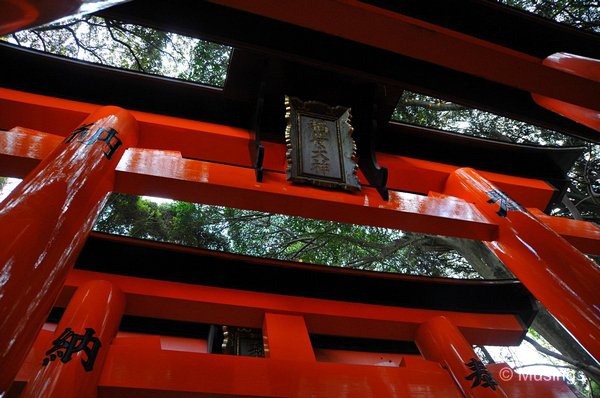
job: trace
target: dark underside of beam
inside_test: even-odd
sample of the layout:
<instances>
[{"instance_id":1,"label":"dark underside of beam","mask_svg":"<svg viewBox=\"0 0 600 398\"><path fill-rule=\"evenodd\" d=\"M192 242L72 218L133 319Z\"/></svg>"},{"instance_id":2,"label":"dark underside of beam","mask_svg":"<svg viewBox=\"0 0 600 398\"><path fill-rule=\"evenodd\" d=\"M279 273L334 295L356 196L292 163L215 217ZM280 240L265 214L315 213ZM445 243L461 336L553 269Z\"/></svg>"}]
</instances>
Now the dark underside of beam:
<instances>
[{"instance_id":1,"label":"dark underside of beam","mask_svg":"<svg viewBox=\"0 0 600 398\"><path fill-rule=\"evenodd\" d=\"M515 314L528 326L536 312L532 297L520 282L511 280L487 281L424 277L344 269L336 267L296 263L217 252L97 233L92 233L76 263L77 269L177 282L287 295L395 306L465 312L504 314Z\"/></svg>"},{"instance_id":2,"label":"dark underside of beam","mask_svg":"<svg viewBox=\"0 0 600 398\"><path fill-rule=\"evenodd\" d=\"M596 34L588 32L538 16L534 14L503 5L495 0L405 0L401 1L391 0L360 0L366 3L457 31L531 55L542 58L558 52L565 52L590 57L598 57L600 52L599 45L600 37Z\"/></svg>"},{"instance_id":3,"label":"dark underside of beam","mask_svg":"<svg viewBox=\"0 0 600 398\"><path fill-rule=\"evenodd\" d=\"M0 86L64 98L100 104L109 104L131 109L243 127L250 128L258 83L257 78L266 59L248 52L236 51L231 63L226 87L223 89L96 65L22 49L12 45L0 44L0 54L4 73L0 74ZM472 137L426 128L387 122L400 92L389 89L387 96L378 99L382 104L376 117L382 125L377 147L379 151L506 174L540 179L550 182L560 192L564 191L567 172L582 152L582 148L548 148L515 144ZM296 95L303 99L314 99L353 107L354 118L361 116L363 94L374 96L372 85L327 71L292 63L278 63L270 66L268 74L271 82L265 94L265 103L262 118L265 122L261 129L263 140L283 143L285 124L284 93ZM322 90L326 81L336 89ZM362 130L356 129L355 134L360 144ZM15 126L0 126L8 130Z\"/></svg>"},{"instance_id":4,"label":"dark underside of beam","mask_svg":"<svg viewBox=\"0 0 600 398\"><path fill-rule=\"evenodd\" d=\"M201 1L187 0L175 0L167 3L159 0L135 0L103 11L100 15L231 45L236 48L303 65L310 65L353 78L408 89L439 97L465 105L485 110L597 142L599 137L596 132L542 108L534 103L529 93L483 79L347 40L251 14ZM581 34L573 29L556 30L554 24L536 21L540 31L534 38L547 33L564 39L554 44L558 51L571 51L582 54L579 47L563 46L563 42L576 41L583 42L587 49L586 54L596 51L596 57L600 56L597 49L600 41L597 36ZM516 17L499 14L502 18L515 19L522 26L527 19L527 14L517 12ZM425 1L431 14L437 14L437 2ZM495 13L487 12L487 18L478 24L494 24L487 19L495 17ZM530 47L534 46L535 40L530 38L520 38ZM516 45L517 39L505 40L507 45ZM484 29L469 28L477 34ZM505 23L503 19L495 24Z\"/></svg>"}]
</instances>

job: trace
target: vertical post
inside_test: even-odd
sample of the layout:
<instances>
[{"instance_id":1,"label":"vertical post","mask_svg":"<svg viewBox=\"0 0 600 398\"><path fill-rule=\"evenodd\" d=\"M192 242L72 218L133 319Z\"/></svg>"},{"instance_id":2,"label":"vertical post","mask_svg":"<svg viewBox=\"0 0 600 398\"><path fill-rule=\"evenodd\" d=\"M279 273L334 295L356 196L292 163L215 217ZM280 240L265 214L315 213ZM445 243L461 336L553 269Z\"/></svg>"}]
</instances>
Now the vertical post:
<instances>
[{"instance_id":1,"label":"vertical post","mask_svg":"<svg viewBox=\"0 0 600 398\"><path fill-rule=\"evenodd\" d=\"M535 297L564 325L590 353L595 359L600 360L600 284L600 269L597 265L550 228L545 225L472 169L465 168L454 171L447 180L445 193L463 198L476 204L479 210L500 226L498 240L486 244Z\"/></svg>"},{"instance_id":2,"label":"vertical post","mask_svg":"<svg viewBox=\"0 0 600 398\"><path fill-rule=\"evenodd\" d=\"M57 327L51 346L47 347L46 355L39 362L40 369L29 381L21 397L26 398L74 398L85 397L92 398L97 395L97 384L109 346L117 331L125 306L125 297L119 288L106 281L96 280L87 283L78 288L68 305L64 314Z\"/></svg>"},{"instance_id":3,"label":"vertical post","mask_svg":"<svg viewBox=\"0 0 600 398\"><path fill-rule=\"evenodd\" d=\"M444 315L430 319L421 325L417 331L415 342L424 357L429 360L440 362L450 373L465 397L470 398L478 398L507 397L503 391L475 353L472 347L457 328Z\"/></svg>"},{"instance_id":4,"label":"vertical post","mask_svg":"<svg viewBox=\"0 0 600 398\"><path fill-rule=\"evenodd\" d=\"M44 160L24 180L4 201L0 210L0 324L0 395L7 391L58 295L66 277L85 241L114 184L116 166L126 148L135 144L137 140L137 122L128 111L115 107L103 107L91 115Z\"/></svg>"},{"instance_id":5,"label":"vertical post","mask_svg":"<svg viewBox=\"0 0 600 398\"><path fill-rule=\"evenodd\" d=\"M305 323L304 318L298 315L289 315L266 313L263 325L263 334L265 349L265 356L269 358L285 360L308 361L315 361L315 357Z\"/></svg>"}]
</instances>

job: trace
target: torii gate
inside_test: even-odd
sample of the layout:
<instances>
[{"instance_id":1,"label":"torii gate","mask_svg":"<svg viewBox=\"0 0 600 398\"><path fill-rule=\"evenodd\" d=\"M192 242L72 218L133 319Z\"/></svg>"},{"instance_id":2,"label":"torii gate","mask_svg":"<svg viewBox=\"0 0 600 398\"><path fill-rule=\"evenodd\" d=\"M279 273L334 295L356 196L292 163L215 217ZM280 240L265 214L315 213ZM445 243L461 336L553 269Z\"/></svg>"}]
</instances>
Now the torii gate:
<instances>
[{"instance_id":1,"label":"torii gate","mask_svg":"<svg viewBox=\"0 0 600 398\"><path fill-rule=\"evenodd\" d=\"M133 77L97 68L88 76L89 68L3 46L4 61L11 72L2 77L0 92L0 126L9 129L1 134L1 173L25 178L3 203L0 212L1 268L0 390L7 391L12 382L28 396L135 396L145 393L158 396L311 396L516 396L570 396L563 382L529 382L506 376L506 366L483 366L470 344L518 344L531 320L514 307L470 306L454 302L450 309L441 307L442 295L429 307L368 302L368 298L298 295L209 286L72 269L109 192L140 194L480 240L497 255L531 294L557 318L593 357L600 360L600 270L585 254L600 254L600 229L591 223L552 217L543 213L557 191L546 181L382 152L373 153L375 163L387 167L389 178L381 184L377 170L361 165L361 193L348 193L290 184L285 178L285 147L255 125L252 129L165 114L143 111L143 100L129 110L113 106L99 106L94 79L122 79L123 85L136 84ZM579 108L564 113L576 120L592 121L585 128L557 116L527 116L597 142L593 130L600 89L595 73L572 74L556 69L527 54L400 14L395 11L356 1L321 1L309 15L294 3L222 1L214 2L247 12L237 22L254 14L291 26L426 62L523 91L536 93L538 103L549 98ZM116 333L123 314L263 329L265 359L211 354L187 340L177 351L160 348L175 343L167 337L128 336ZM338 352L338 361L322 362L308 334L355 338L414 341L420 354L395 357L397 368L370 366L375 360L365 353ZM89 78L83 102L63 98L55 92L64 82L40 83L40 76L20 77L38 62L50 68L69 68L69 78ZM53 335L41 329L53 306L67 307ZM126 15L133 9L141 19L153 7L134 2L105 12ZM380 277L413 286L447 286L426 278ZM167 82L141 84L147 90L172 88L185 95L185 89ZM527 293L520 293L520 311L533 312ZM443 42L448 51L430 51L434 38ZM230 18L238 12L227 7L198 5L223 10ZM151 243L147 250L178 250ZM274 264L272 269L297 269L292 264ZM201 92L202 100L212 101L215 92ZM132 251L138 243L116 239ZM261 148L262 164L258 165L255 144ZM318 15L337 15L336 24ZM338 269L336 279L353 273ZM230 117L216 112L210 120ZM595 71L594 60L582 63ZM116 105L132 101L115 97ZM321 278L330 271L314 270ZM319 60L331 68L331 59Z\"/></svg>"}]
</instances>

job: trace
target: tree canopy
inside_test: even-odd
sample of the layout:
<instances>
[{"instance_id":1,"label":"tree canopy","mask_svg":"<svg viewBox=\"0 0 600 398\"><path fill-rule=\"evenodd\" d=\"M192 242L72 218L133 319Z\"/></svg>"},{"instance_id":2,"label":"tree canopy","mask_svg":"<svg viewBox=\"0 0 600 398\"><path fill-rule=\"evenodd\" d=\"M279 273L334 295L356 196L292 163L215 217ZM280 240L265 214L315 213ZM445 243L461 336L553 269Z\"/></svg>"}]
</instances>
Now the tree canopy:
<instances>
[{"instance_id":1,"label":"tree canopy","mask_svg":"<svg viewBox=\"0 0 600 398\"><path fill-rule=\"evenodd\" d=\"M209 249L266 257L377 271L461 278L508 278L513 277L480 242L388 229L314 220L260 212L181 202L160 202L141 197L112 194L94 228L98 231ZM224 86L231 51L230 47L141 26L89 15L13 34L5 39L15 44L85 61L216 86ZM405 91L394 114L394 119L407 123L427 126L491 139L536 145L569 146L584 146L588 149L568 174L571 182L567 192L568 201L552 210L554 215L574 217L600 223L600 146L590 144L556 132L414 92ZM600 2L588 0L500 0L505 4L595 33L600 32ZM558 332L547 331L552 321L534 325L551 344L543 341L544 347L559 346ZM590 363L590 358L571 346L570 340L560 346L560 351L581 363ZM577 383L579 390L592 397L594 387L584 377ZM570 363L557 362L553 365L582 368ZM533 329L529 332L538 342L543 340ZM515 360L516 366L529 366ZM0 178L0 188L5 182Z\"/></svg>"},{"instance_id":2,"label":"tree canopy","mask_svg":"<svg viewBox=\"0 0 600 398\"><path fill-rule=\"evenodd\" d=\"M596 0L499 0L499 2L537 15L549 19L584 30L592 32L600 33L600 2Z\"/></svg>"},{"instance_id":3,"label":"tree canopy","mask_svg":"<svg viewBox=\"0 0 600 398\"><path fill-rule=\"evenodd\" d=\"M89 15L61 21L34 29L14 33L4 39L18 45L58 55L114 67L191 81L204 84L222 87L225 81L231 49L227 46L144 26L124 23L120 21Z\"/></svg>"}]
</instances>

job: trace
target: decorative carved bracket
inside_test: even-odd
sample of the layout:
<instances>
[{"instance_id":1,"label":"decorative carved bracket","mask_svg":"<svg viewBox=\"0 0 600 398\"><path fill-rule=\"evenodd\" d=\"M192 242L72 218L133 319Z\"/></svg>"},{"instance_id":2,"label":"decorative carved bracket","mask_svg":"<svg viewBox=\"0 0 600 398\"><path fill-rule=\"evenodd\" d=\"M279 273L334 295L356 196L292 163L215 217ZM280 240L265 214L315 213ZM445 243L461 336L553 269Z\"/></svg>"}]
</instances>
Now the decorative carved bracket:
<instances>
[{"instance_id":1,"label":"decorative carved bracket","mask_svg":"<svg viewBox=\"0 0 600 398\"><path fill-rule=\"evenodd\" d=\"M251 125L251 129L253 136L249 143L249 147L252 165L255 171L256 179L257 182L262 182L263 178L264 147L261 142L261 128L260 128L264 105L266 85L266 78L268 66L266 61L263 69L263 73L260 81Z\"/></svg>"},{"instance_id":2,"label":"decorative carved bracket","mask_svg":"<svg viewBox=\"0 0 600 398\"><path fill-rule=\"evenodd\" d=\"M365 105L363 108L364 113L356 128L360 128L360 139L358 149L358 155L359 159L358 163L361 170L370 185L374 186L385 201L389 200L389 194L387 186L388 171L387 168L379 166L376 159L376 146L379 133L379 124L377 119L378 109L377 101L373 101L370 105Z\"/></svg>"}]
</instances>

